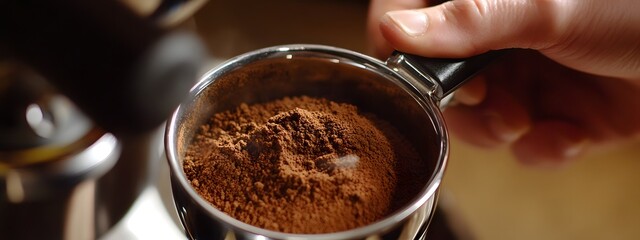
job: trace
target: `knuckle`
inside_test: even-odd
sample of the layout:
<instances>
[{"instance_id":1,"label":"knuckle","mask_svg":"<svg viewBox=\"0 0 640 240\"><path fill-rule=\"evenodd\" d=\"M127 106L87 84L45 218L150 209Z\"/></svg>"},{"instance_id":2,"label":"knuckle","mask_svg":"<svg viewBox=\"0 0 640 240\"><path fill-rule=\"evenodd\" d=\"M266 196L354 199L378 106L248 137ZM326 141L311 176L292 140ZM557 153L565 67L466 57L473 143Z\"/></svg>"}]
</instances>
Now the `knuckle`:
<instances>
[{"instance_id":1,"label":"knuckle","mask_svg":"<svg viewBox=\"0 0 640 240\"><path fill-rule=\"evenodd\" d=\"M531 46L532 48L545 49L552 47L562 42L571 42L569 38L576 29L572 29L570 26L574 25L571 19L576 19L573 10L576 6L570 6L576 2L574 1L558 0L537 0L535 1L529 1L533 6L532 8L538 16L538 21L531 23L536 26L531 26L529 29L539 33L538 38L533 42L537 43L537 46Z\"/></svg>"},{"instance_id":2,"label":"knuckle","mask_svg":"<svg viewBox=\"0 0 640 240\"><path fill-rule=\"evenodd\" d=\"M495 5L493 0L454 0L444 4L446 14L445 17L447 21L456 26L458 32L461 36L465 36L469 39L475 39L475 41L468 41L469 44L460 46L464 52L480 53L484 48L483 43L480 39L484 39L493 25L494 20L491 14Z\"/></svg>"},{"instance_id":3,"label":"knuckle","mask_svg":"<svg viewBox=\"0 0 640 240\"><path fill-rule=\"evenodd\" d=\"M465 20L472 21L477 21L483 19L486 15L487 11L488 13L489 4L487 0L458 0L452 1L447 3L449 8L450 8L452 13L456 14L456 16Z\"/></svg>"}]
</instances>

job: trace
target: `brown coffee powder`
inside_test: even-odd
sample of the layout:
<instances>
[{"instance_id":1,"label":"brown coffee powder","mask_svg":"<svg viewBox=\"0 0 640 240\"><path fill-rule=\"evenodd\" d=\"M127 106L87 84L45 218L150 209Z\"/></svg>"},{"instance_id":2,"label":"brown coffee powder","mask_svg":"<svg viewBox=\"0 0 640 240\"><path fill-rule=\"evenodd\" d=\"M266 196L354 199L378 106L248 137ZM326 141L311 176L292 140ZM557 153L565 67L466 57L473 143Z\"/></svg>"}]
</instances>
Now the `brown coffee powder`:
<instances>
[{"instance_id":1,"label":"brown coffee powder","mask_svg":"<svg viewBox=\"0 0 640 240\"><path fill-rule=\"evenodd\" d=\"M266 229L290 233L327 233L351 229L369 224L384 217L406 202L419 190L418 171L421 167L418 155L409 143L389 124L369 114L360 114L355 106L326 100L306 97L294 97L250 106L243 104L237 109L216 114L208 124L202 126L200 132L189 147L184 162L184 171L198 193L218 209L243 222Z\"/></svg>"}]
</instances>

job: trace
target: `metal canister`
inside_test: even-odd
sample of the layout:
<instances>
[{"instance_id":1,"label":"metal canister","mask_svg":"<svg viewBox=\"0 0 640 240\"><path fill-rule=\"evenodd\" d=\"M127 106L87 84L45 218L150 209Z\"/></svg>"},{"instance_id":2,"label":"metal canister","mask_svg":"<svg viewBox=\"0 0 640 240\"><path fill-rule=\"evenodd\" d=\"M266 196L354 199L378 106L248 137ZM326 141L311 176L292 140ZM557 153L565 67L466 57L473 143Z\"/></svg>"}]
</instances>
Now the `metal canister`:
<instances>
[{"instance_id":1,"label":"metal canister","mask_svg":"<svg viewBox=\"0 0 640 240\"><path fill-rule=\"evenodd\" d=\"M179 217L190 239L313 239L317 240L376 239L423 239L436 206L439 186L444 173L449 149L448 135L438 105L440 98L433 97L423 88L418 88L403 76L378 60L352 51L328 46L299 44L276 46L250 52L231 59L208 72L192 90L190 95L178 108L168 123L165 133L166 152L171 172L171 180L174 199ZM186 150L199 129L213 114L237 107L242 103L251 104L300 95L332 99L356 105L359 110L375 114L392 124L413 143L425 167L417 170L420 176L416 181L420 187L409 202L382 219L365 226L338 232L319 234L296 234L273 231L250 225L236 219L213 206L196 192L184 173L182 164Z\"/></svg>"}]
</instances>

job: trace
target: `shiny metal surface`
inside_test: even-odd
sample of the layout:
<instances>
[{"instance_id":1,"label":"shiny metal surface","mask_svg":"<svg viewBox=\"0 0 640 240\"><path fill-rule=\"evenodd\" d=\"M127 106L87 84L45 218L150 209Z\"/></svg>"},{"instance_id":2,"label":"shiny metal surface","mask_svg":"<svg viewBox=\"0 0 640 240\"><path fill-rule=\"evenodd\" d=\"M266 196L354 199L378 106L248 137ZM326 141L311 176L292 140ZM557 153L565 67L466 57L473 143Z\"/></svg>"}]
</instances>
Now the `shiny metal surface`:
<instances>
[{"instance_id":1,"label":"shiny metal surface","mask_svg":"<svg viewBox=\"0 0 640 240\"><path fill-rule=\"evenodd\" d=\"M443 120L436 102L383 63L365 55L339 48L315 45L284 45L258 50L232 59L207 73L192 90L188 99L179 106L167 125L165 142L171 175L171 181L177 212L189 238L196 239L419 239L433 214L437 199L437 194L446 164L449 148L448 137ZM251 226L234 219L213 207L196 193L183 173L181 159L198 126L206 121L213 113L233 108L243 102L250 103L261 102L283 97L303 94L322 97L351 103L390 122L415 144L418 151L428 163L429 168L424 170L423 187L410 203L385 218L367 226L341 232L325 234L290 234L271 231Z\"/></svg>"},{"instance_id":2,"label":"shiny metal surface","mask_svg":"<svg viewBox=\"0 0 640 240\"><path fill-rule=\"evenodd\" d=\"M104 234L124 216L157 170L157 164L161 155L161 129L134 135L114 135L96 127L68 100L30 70L14 64L4 65L0 79L0 108L3 113L0 117L0 202L0 239L94 239Z\"/></svg>"},{"instance_id":3,"label":"shiny metal surface","mask_svg":"<svg viewBox=\"0 0 640 240\"><path fill-rule=\"evenodd\" d=\"M67 170L64 175L47 174L42 166L13 169L0 174L0 227L3 239L55 239L94 239L108 232L130 209L141 193L148 185L154 171L156 171L160 153L157 148L159 138L157 133L144 137L133 137L120 141L110 134L105 134L88 148L57 162L52 168L61 168Z\"/></svg>"}]
</instances>

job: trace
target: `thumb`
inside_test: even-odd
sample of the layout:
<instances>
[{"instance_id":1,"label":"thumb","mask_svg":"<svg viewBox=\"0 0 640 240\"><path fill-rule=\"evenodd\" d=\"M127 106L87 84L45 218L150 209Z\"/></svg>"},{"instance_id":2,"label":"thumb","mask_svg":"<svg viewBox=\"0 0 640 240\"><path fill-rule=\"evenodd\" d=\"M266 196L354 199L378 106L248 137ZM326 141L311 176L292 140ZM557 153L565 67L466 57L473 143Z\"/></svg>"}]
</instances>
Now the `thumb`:
<instances>
[{"instance_id":1,"label":"thumb","mask_svg":"<svg viewBox=\"0 0 640 240\"><path fill-rule=\"evenodd\" d=\"M454 0L433 7L415 10L392 11L384 14L380 27L383 35L393 47L399 50L430 57L466 57L482 53L494 49L519 48L543 49L552 45L560 39L565 31L569 7L565 6L569 1L557 1L553 0L537 1L511 0Z\"/></svg>"}]
</instances>

